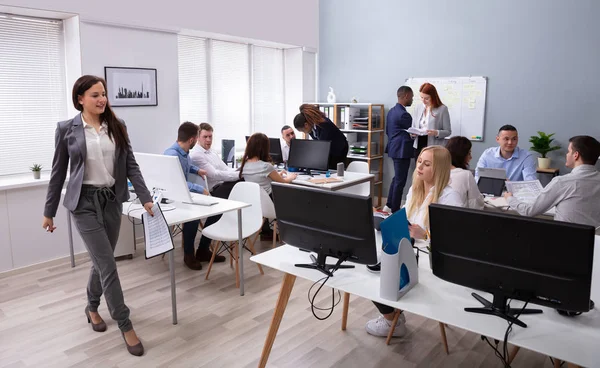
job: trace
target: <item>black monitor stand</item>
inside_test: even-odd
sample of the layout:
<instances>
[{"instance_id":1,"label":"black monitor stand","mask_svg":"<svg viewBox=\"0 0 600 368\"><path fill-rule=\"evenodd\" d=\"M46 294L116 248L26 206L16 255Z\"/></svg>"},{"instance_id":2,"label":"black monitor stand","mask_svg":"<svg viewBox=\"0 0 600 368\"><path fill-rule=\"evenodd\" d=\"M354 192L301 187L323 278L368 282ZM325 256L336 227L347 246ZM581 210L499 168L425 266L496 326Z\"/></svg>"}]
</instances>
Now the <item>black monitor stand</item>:
<instances>
[{"instance_id":1,"label":"black monitor stand","mask_svg":"<svg viewBox=\"0 0 600 368\"><path fill-rule=\"evenodd\" d=\"M310 169L305 169L297 173L299 175L307 175L312 177L313 175Z\"/></svg>"},{"instance_id":2,"label":"black monitor stand","mask_svg":"<svg viewBox=\"0 0 600 368\"><path fill-rule=\"evenodd\" d=\"M313 263L307 264L295 264L295 267L306 268L311 269L315 269L320 271L326 275L332 277L335 270L340 269L346 269L355 268L355 265L340 265L346 259L342 258L338 259L338 262L334 265L330 264L326 264L326 255L322 252L318 252L317 257L311 254L310 256Z\"/></svg>"},{"instance_id":3,"label":"black monitor stand","mask_svg":"<svg viewBox=\"0 0 600 368\"><path fill-rule=\"evenodd\" d=\"M465 312L470 312L491 315L497 316L524 328L527 328L526 324L515 317L515 315L522 314L539 314L544 312L539 309L537 309L507 308L507 299L504 295L494 294L493 302L490 302L476 293L470 294L483 305L485 306L481 308L464 308Z\"/></svg>"}]
</instances>

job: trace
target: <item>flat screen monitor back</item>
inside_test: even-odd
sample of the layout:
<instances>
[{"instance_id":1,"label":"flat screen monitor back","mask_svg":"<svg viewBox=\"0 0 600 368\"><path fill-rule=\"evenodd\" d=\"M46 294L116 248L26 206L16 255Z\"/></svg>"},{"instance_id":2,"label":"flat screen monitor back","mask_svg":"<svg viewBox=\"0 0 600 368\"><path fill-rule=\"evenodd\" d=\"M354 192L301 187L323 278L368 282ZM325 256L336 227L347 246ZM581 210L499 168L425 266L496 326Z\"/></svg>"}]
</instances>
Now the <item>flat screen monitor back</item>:
<instances>
[{"instance_id":1,"label":"flat screen monitor back","mask_svg":"<svg viewBox=\"0 0 600 368\"><path fill-rule=\"evenodd\" d=\"M589 310L595 233L595 229L591 226L478 210L432 204L429 209L431 233L432 269L435 275L447 281L492 293L495 297L516 299L563 310L584 312Z\"/></svg>"}]
</instances>

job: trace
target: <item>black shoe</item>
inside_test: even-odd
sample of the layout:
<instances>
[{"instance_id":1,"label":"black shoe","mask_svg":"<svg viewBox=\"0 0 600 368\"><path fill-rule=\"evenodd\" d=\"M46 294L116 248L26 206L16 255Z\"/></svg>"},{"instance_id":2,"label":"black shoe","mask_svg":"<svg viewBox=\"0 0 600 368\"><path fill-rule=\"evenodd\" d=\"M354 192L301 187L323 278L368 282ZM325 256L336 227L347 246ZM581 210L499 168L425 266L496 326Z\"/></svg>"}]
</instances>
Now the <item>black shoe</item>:
<instances>
[{"instance_id":1,"label":"black shoe","mask_svg":"<svg viewBox=\"0 0 600 368\"><path fill-rule=\"evenodd\" d=\"M195 257L198 262L210 262L213 253L210 250L206 249L198 249L196 252L196 257ZM218 255L215 255L214 263L220 263L225 262L226 258L224 256L220 255L216 254Z\"/></svg>"},{"instance_id":2,"label":"black shoe","mask_svg":"<svg viewBox=\"0 0 600 368\"><path fill-rule=\"evenodd\" d=\"M368 270L369 271L373 273L380 273L381 268L381 264L380 262L374 265L368 265L366 266Z\"/></svg>"},{"instance_id":3,"label":"black shoe","mask_svg":"<svg viewBox=\"0 0 600 368\"><path fill-rule=\"evenodd\" d=\"M201 270L202 268L200 261L195 258L193 254L188 254L184 255L184 264L189 268L192 270Z\"/></svg>"}]
</instances>

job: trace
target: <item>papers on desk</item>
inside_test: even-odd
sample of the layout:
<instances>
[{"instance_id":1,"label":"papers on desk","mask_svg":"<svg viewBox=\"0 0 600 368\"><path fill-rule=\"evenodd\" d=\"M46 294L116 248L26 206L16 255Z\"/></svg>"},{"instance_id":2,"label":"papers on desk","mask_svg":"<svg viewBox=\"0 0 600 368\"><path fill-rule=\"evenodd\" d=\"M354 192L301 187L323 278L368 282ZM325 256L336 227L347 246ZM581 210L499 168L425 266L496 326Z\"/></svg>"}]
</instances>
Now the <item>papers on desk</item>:
<instances>
[{"instance_id":1,"label":"papers on desk","mask_svg":"<svg viewBox=\"0 0 600 368\"><path fill-rule=\"evenodd\" d=\"M507 181L506 184L507 191L512 193L513 196L522 202L527 203L533 203L538 196L541 192L543 188L539 180L534 180L530 181L518 181L514 182L510 181Z\"/></svg>"},{"instance_id":2,"label":"papers on desk","mask_svg":"<svg viewBox=\"0 0 600 368\"><path fill-rule=\"evenodd\" d=\"M146 259L148 259L167 252L173 250L174 246L168 225L159 206L156 202L152 208L154 216L149 216L151 215L145 211L142 215L142 220L144 231L146 245L145 252Z\"/></svg>"},{"instance_id":3,"label":"papers on desk","mask_svg":"<svg viewBox=\"0 0 600 368\"><path fill-rule=\"evenodd\" d=\"M423 136L427 135L427 129L420 129L412 127L411 127L408 129L405 130L410 134L418 135L419 136Z\"/></svg>"},{"instance_id":4,"label":"papers on desk","mask_svg":"<svg viewBox=\"0 0 600 368\"><path fill-rule=\"evenodd\" d=\"M331 178L310 178L306 180L309 182L315 184L324 184L333 183L342 182L344 181L338 178L333 178L329 177Z\"/></svg>"}]
</instances>

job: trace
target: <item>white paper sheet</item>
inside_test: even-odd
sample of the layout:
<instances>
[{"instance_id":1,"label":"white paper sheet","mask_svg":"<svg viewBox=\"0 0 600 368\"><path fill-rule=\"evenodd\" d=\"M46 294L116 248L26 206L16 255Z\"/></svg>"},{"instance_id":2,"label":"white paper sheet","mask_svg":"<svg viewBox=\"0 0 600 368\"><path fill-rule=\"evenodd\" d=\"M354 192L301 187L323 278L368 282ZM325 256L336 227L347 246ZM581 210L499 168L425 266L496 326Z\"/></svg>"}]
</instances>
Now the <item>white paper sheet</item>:
<instances>
[{"instance_id":1,"label":"white paper sheet","mask_svg":"<svg viewBox=\"0 0 600 368\"><path fill-rule=\"evenodd\" d=\"M174 249L174 247L170 231L168 225L158 204L154 203L152 210L155 216L151 216L146 212L142 213L142 217L146 246L145 251L146 259L162 254Z\"/></svg>"},{"instance_id":2,"label":"white paper sheet","mask_svg":"<svg viewBox=\"0 0 600 368\"><path fill-rule=\"evenodd\" d=\"M538 196L541 192L543 188L539 180L533 180L531 181L506 181L506 185L507 191L512 193L513 196L523 202L528 203L533 203Z\"/></svg>"}]
</instances>

